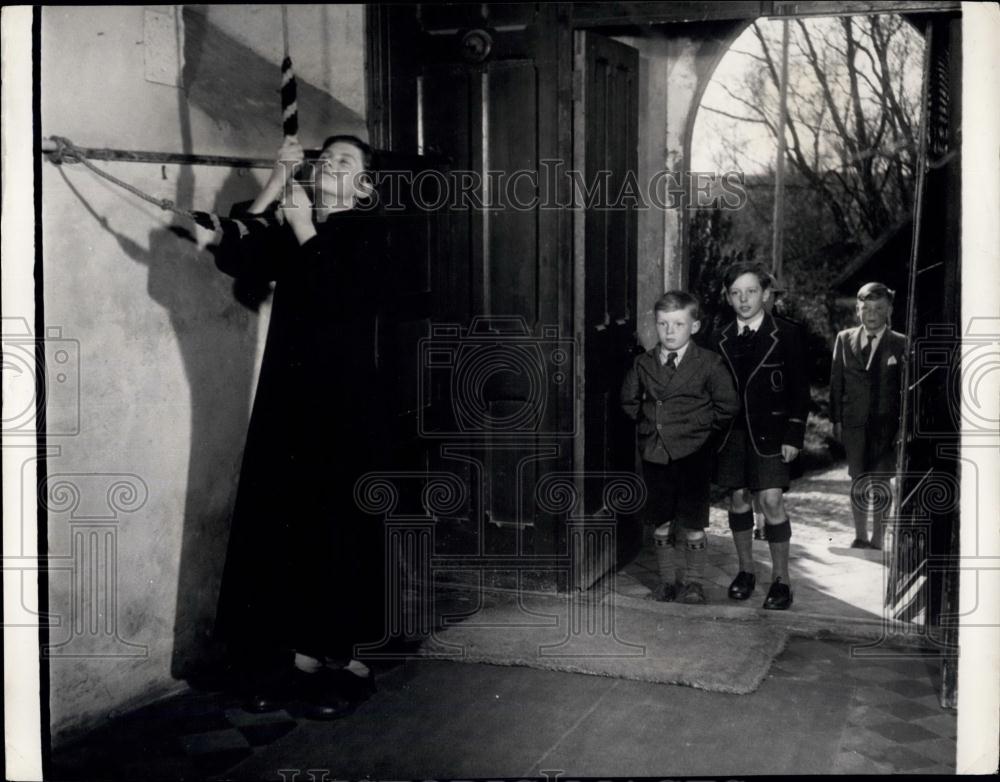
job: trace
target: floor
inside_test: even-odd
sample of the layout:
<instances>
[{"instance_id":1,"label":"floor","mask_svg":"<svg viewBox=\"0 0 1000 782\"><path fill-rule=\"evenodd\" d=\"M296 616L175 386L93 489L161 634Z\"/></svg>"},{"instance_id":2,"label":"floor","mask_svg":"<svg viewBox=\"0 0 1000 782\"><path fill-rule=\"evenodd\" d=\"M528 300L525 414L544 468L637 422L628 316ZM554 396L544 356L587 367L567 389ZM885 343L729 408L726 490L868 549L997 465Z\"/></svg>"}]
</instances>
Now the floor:
<instances>
[{"instance_id":1,"label":"floor","mask_svg":"<svg viewBox=\"0 0 1000 782\"><path fill-rule=\"evenodd\" d=\"M806 475L794 483L785 500L792 527L790 574L797 610L830 617L863 620L881 620L888 551L849 548L855 536L849 501L850 480L844 466ZM728 526L728 515L723 503L710 510L708 563L706 568L707 596L710 601L752 610L760 607L771 581L769 551L766 541L754 541L758 593L744 604L727 601L727 588L739 569ZM634 597L646 597L659 581L655 551L647 545L637 559L617 574L614 587L618 594Z\"/></svg>"},{"instance_id":2,"label":"floor","mask_svg":"<svg viewBox=\"0 0 1000 782\"><path fill-rule=\"evenodd\" d=\"M880 638L883 567L879 552L852 550L844 470L829 470L798 481L787 501L794 528L792 578L796 604L786 613L760 610L768 579L767 543L758 542L758 594L742 605L727 600L724 592L733 574L734 556L723 509L712 508L708 606L654 605L678 622L695 615L723 621L781 621L793 635L756 692L745 696L685 687L524 668L413 659L378 664L379 691L352 716L331 723L311 722L294 708L262 715L246 713L235 698L206 684L126 715L54 754L48 778L68 780L324 779L349 778L517 777L562 774L574 776L730 775L812 773L955 773L956 715L939 705L941 658L925 651L920 636L898 645L845 638ZM648 549L605 584L619 601L645 600L657 580L654 551ZM435 602L441 614L467 612L472 597L453 591Z\"/></svg>"},{"instance_id":3,"label":"floor","mask_svg":"<svg viewBox=\"0 0 1000 782\"><path fill-rule=\"evenodd\" d=\"M332 723L310 722L292 710L254 716L242 710L234 699L219 692L192 690L123 717L83 743L56 753L51 779L290 779L291 770L329 771L331 778L417 778L524 777L560 771L569 776L724 775L812 773L954 773L956 714L938 707L938 660L903 655L893 659L858 659L844 642L793 637L756 693L741 696L682 687L524 668L414 660L380 671L378 692L352 716Z\"/></svg>"}]
</instances>

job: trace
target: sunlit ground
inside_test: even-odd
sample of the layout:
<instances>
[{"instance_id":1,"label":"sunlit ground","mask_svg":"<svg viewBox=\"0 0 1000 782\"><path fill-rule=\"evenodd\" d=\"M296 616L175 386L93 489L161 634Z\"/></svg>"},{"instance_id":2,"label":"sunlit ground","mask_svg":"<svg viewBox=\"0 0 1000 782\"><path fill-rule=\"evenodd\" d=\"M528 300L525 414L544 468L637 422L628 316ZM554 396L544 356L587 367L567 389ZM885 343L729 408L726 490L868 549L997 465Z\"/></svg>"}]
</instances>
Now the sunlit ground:
<instances>
[{"instance_id":1,"label":"sunlit ground","mask_svg":"<svg viewBox=\"0 0 1000 782\"><path fill-rule=\"evenodd\" d=\"M790 571L795 601L792 610L838 618L875 620L883 617L884 580L886 551L850 549L854 536L849 494L850 483L845 466L841 465L809 474L795 481L786 496L786 505L793 528ZM709 601L755 610L760 608L770 582L770 557L766 541L754 541L757 592L745 604L729 600L726 591L738 569L735 552L729 531L726 507L723 501L712 506L710 517L708 564L706 568L707 596ZM659 581L655 553L651 546L645 546L636 560L619 572L615 591L633 597L645 597ZM679 559L683 550L677 549L673 554Z\"/></svg>"}]
</instances>

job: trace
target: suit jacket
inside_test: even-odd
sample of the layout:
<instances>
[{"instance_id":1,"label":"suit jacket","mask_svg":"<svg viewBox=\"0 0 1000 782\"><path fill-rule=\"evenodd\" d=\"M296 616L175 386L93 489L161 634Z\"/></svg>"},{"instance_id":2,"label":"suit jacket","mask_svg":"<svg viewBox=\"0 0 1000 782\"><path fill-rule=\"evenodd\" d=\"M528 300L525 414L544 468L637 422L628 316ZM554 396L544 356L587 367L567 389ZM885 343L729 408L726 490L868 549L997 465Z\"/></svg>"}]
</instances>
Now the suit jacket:
<instances>
[{"instance_id":1,"label":"suit jacket","mask_svg":"<svg viewBox=\"0 0 1000 782\"><path fill-rule=\"evenodd\" d=\"M866 369L861 353L863 325L838 332L834 345L831 370L830 395L830 415L832 423L842 423L844 427L863 427L872 435L881 439L888 438L890 446L898 428L901 408L901 388L902 368L906 350L906 336L887 328L875 349L870 364L870 369Z\"/></svg>"},{"instance_id":2,"label":"suit jacket","mask_svg":"<svg viewBox=\"0 0 1000 782\"><path fill-rule=\"evenodd\" d=\"M762 456L780 456L782 444L801 449L803 445L805 425L810 399L809 384L805 371L804 338L801 326L782 317L766 313L754 343L755 354L751 358L752 369L739 393L750 439L756 452ZM733 342L737 337L736 321L733 320L713 337L713 346L726 360L735 382L739 383L733 353ZM731 424L720 447L724 446L732 430Z\"/></svg>"},{"instance_id":3,"label":"suit jacket","mask_svg":"<svg viewBox=\"0 0 1000 782\"><path fill-rule=\"evenodd\" d=\"M690 455L703 446L714 432L721 430L739 410L739 404L732 378L718 355L689 342L684 357L674 370L660 364L657 346L636 357L625 378L621 393L621 401L624 412L637 423L640 450L643 459L662 464Z\"/></svg>"}]
</instances>

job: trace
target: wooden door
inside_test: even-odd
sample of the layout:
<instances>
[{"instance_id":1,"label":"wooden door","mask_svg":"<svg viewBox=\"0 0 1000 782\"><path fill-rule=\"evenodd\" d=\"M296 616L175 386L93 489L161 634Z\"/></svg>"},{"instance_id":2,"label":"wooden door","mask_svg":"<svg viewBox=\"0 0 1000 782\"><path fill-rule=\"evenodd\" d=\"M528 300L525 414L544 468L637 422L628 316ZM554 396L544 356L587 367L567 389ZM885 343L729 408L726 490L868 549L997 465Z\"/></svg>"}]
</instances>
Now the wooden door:
<instances>
[{"instance_id":1,"label":"wooden door","mask_svg":"<svg viewBox=\"0 0 1000 782\"><path fill-rule=\"evenodd\" d=\"M637 175L638 72L639 62L637 50L590 31L575 33L575 104L574 169L583 173L584 181L591 190L590 203L576 210L575 239L578 297L578 328L583 337L583 436L577 444L577 459L587 474L582 487L587 515L607 514L603 501L604 481L591 477L632 470L635 464L634 428L621 411L618 395L625 372L636 351L637 214L631 201L619 197L628 178ZM619 520L619 544L635 535L624 535L624 520Z\"/></svg>"},{"instance_id":2,"label":"wooden door","mask_svg":"<svg viewBox=\"0 0 1000 782\"><path fill-rule=\"evenodd\" d=\"M469 489L467 503L435 528L439 553L492 554L556 553L560 543L559 519L538 511L533 492L543 472L571 469L574 393L571 280L570 219L565 209L550 208L546 182L540 181L543 160L567 160L569 153L568 79L571 53L554 4L427 4L416 6L387 6L374 12L383 34L374 47L383 90L375 91L377 143L398 152L445 161L449 175L445 187L451 197L433 207L439 216L440 241L427 250L431 266L429 319L412 380L421 391L417 437L431 469L460 473Z\"/></svg>"},{"instance_id":3,"label":"wooden door","mask_svg":"<svg viewBox=\"0 0 1000 782\"><path fill-rule=\"evenodd\" d=\"M897 485L891 530L886 547L891 556L886 581L885 606L889 632L921 633L943 653L940 704L957 707L958 606L961 448L963 439L975 447L977 436L989 433L962 418L961 399L963 336L961 305L961 232L954 228L960 223L961 161L961 21L958 16L941 14L925 19L924 109L920 128L922 139L914 216L916 242L911 251L905 304L908 351L903 367L902 421L897 454ZM966 345L976 345L977 336L971 327L965 333Z\"/></svg>"}]
</instances>

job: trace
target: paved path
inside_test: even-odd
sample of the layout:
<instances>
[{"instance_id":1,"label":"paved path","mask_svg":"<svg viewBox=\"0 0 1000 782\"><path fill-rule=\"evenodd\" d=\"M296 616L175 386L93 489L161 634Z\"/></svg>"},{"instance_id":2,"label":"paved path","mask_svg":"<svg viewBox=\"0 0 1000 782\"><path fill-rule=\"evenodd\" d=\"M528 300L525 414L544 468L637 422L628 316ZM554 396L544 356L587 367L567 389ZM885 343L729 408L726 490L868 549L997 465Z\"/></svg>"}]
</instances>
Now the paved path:
<instances>
[{"instance_id":1,"label":"paved path","mask_svg":"<svg viewBox=\"0 0 1000 782\"><path fill-rule=\"evenodd\" d=\"M792 610L848 619L881 620L885 584L884 551L850 549L854 536L849 496L850 481L845 466L803 476L795 481L786 497L786 505L792 524L790 571L795 600ZM709 555L706 570L707 596L710 601L751 610L759 610L771 581L771 565L768 546L764 541L754 541L757 582L757 590L751 599L743 603L727 600L726 591L738 569L725 506L721 503L710 510ZM636 560L617 574L614 590L621 595L644 598L659 581L655 553L650 546L645 546ZM679 559L683 550L678 548L675 553Z\"/></svg>"}]
</instances>

